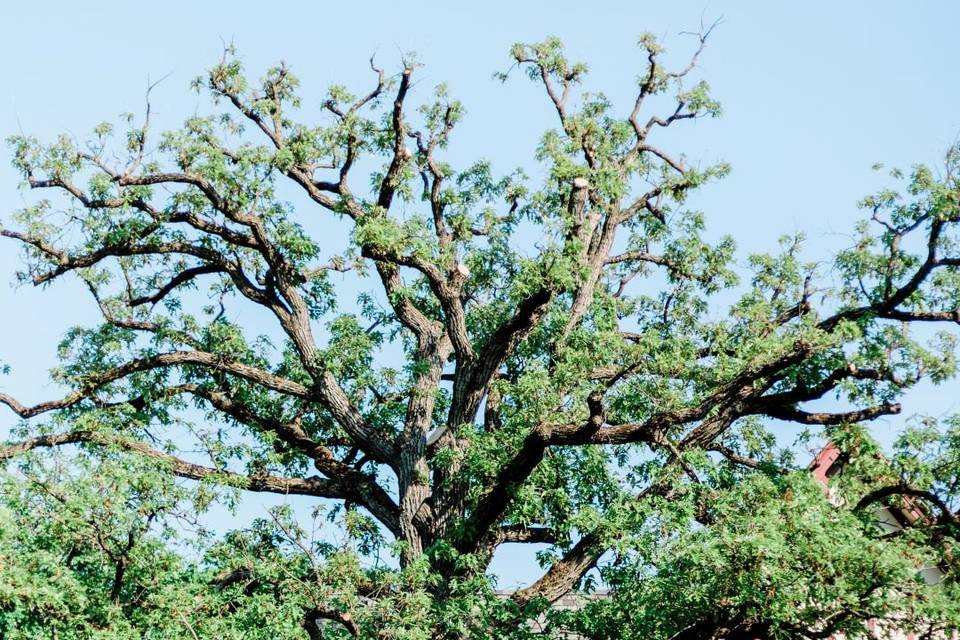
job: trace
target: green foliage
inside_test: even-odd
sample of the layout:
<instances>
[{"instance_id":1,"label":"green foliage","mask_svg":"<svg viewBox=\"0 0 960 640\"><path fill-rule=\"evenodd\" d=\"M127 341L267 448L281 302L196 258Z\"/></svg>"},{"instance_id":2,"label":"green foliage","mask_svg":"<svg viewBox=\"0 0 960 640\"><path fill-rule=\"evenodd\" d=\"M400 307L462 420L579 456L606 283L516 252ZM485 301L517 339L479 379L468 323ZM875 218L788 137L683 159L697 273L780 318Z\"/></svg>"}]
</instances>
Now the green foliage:
<instances>
[{"instance_id":1,"label":"green foliage","mask_svg":"<svg viewBox=\"0 0 960 640\"><path fill-rule=\"evenodd\" d=\"M421 98L410 59L393 76L372 65L377 84L370 93L330 86L318 124L303 124L298 81L284 63L251 80L233 49L193 86L215 106L156 136L145 122L99 123L87 140L10 137L13 162L28 187L62 194L27 204L0 233L24 245L22 282L44 285L72 273L93 296L104 322L67 330L52 377L65 397L29 408L0 395L24 419L0 454L9 463L0 484L0 637L26 639L374 638L403 640L562 637L572 629L591 638L761 638L865 637L870 618L921 632L960 629L956 549L960 500L960 419L914 418L887 457L870 437L865 421L899 412L909 390L923 380L940 385L956 376L956 333L926 328L960 322L960 146L948 152L943 173L922 166L890 176L904 185L867 198L855 242L829 265L809 260L803 234L783 239L775 250L738 260L733 238L709 239L706 214L689 207L690 193L728 175L728 164L698 165L660 145L660 137L683 122L722 114L696 64L706 33L689 66L672 72L661 63L663 45L646 33L635 103L623 106L588 86L588 66L569 60L558 38L512 47L512 64L541 86L558 118L533 152L538 170L502 172L489 160L454 161L445 156L466 110L442 84ZM528 552L550 572L527 592L499 594L488 568L498 548L510 542L542 544ZM244 490L299 496L219 536L202 528L208 509L223 507L240 517ZM802 466L798 443L829 440L837 446L844 471L831 482L831 502ZM550 611L550 601L566 590L610 590L578 611ZM877 526L880 507L913 514L899 532ZM790 447L781 422L811 428ZM935 586L920 579L921 569L936 566L943 575ZM306 518L300 499L317 508Z\"/></svg>"},{"instance_id":2,"label":"green foliage","mask_svg":"<svg viewBox=\"0 0 960 640\"><path fill-rule=\"evenodd\" d=\"M927 612L936 609L938 620L956 620L960 614L954 584L933 587L921 581L916 568L940 560L940 551L909 538L878 539L875 521L828 503L821 488L804 472L776 478L755 476L711 502L702 517L710 520L709 526L690 529L684 526L662 530L653 538L638 538L636 548L626 552L604 572L604 578L614 591L612 597L590 604L583 615L556 617L595 638L670 638L684 629L698 629L698 637L711 637L717 628L749 628L762 637L790 639L827 629L851 638L873 637L866 621L900 617L899 629L906 633Z\"/></svg>"}]
</instances>

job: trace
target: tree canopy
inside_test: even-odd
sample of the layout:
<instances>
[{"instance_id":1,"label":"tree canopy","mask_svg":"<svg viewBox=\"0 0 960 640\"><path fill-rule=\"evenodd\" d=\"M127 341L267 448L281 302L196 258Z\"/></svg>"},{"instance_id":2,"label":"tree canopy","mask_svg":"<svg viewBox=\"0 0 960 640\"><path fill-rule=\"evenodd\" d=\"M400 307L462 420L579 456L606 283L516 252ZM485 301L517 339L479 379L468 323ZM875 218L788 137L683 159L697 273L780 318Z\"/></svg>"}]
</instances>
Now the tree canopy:
<instances>
[{"instance_id":1,"label":"tree canopy","mask_svg":"<svg viewBox=\"0 0 960 640\"><path fill-rule=\"evenodd\" d=\"M866 198L854 244L827 263L805 261L803 236L784 238L772 252L737 260L733 238L709 239L704 214L687 206L688 195L729 172L726 164L697 164L669 144L672 130L722 112L696 66L710 31L696 35L689 65L669 69L657 39L644 34L634 102L620 106L588 86L588 66L568 60L558 39L513 46L503 82L523 73L541 88L556 115L527 168L500 175L486 159L458 166L447 159L465 109L440 85L430 94L415 82L419 65L406 59L393 74L372 63L371 89L357 92L333 85L320 108L300 104L297 79L284 63L253 82L232 50L192 85L212 106L173 131L154 132L150 115L97 125L88 139L10 137L15 165L36 197L0 232L24 250L19 281L41 287L69 275L93 297L104 322L67 331L53 379L66 393L32 406L0 393L22 422L0 454L8 462L0 507L0 636L26 638L517 638L574 631L591 638L786 638L867 637L870 619L931 633L960 626L956 563L960 428L956 421L916 419L885 456L869 436L868 421L900 413L903 396L920 381L949 382L956 372L954 326L960 322L960 149L950 149L939 172L920 165L889 179L902 185ZM237 506L243 491L302 496L317 507L310 518L287 506L218 537L204 528L202 514L213 505ZM843 503L830 502L781 434L791 422L809 439L828 438L841 447L849 470L837 484ZM542 577L511 594L499 593L487 567L499 547L524 544L543 566ZM924 516L893 535L876 526L874 507L907 501ZM600 585L610 593L576 611L553 611L549 604L573 590L590 591ZM917 572L926 565L942 568L942 581L927 585Z\"/></svg>"}]
</instances>

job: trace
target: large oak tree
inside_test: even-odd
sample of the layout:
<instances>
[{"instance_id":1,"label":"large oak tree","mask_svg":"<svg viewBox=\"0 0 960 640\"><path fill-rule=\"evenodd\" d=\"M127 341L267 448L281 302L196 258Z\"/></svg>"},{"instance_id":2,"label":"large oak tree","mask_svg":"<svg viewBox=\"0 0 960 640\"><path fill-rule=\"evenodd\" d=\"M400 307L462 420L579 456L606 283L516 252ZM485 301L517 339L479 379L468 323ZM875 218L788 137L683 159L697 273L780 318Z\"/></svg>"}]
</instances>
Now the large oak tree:
<instances>
[{"instance_id":1,"label":"large oak tree","mask_svg":"<svg viewBox=\"0 0 960 640\"><path fill-rule=\"evenodd\" d=\"M709 33L702 33L687 66L666 68L656 39L643 35L635 101L622 106L584 88L588 67L568 61L558 40L514 46L510 72L527 74L543 90L556 118L535 152L534 180L521 171L498 176L486 160L455 166L444 159L465 110L440 87L428 96L411 61L392 74L374 65L368 91L332 87L320 108L300 105L297 78L282 64L251 83L232 50L194 86L212 97L213 111L160 134L145 120L97 127L89 140L12 138L14 161L29 189L42 194L0 231L24 247L22 281L39 286L70 276L93 297L104 322L68 331L54 377L66 394L30 407L1 392L0 400L25 421L0 458L18 460L0 516L0 629L15 637L236 637L521 637L538 624L604 638L826 637L838 629L856 637L874 617L918 628L948 628L957 621L951 545L956 535L957 429L922 423L905 433L898 456L879 457L860 423L901 412L900 396L923 379L942 382L954 374L954 333L940 331L960 323L960 153L949 153L942 176L920 166L904 177L906 190L867 197L855 244L829 264L804 263L799 236L737 265L732 239L705 240L703 215L684 204L689 194L729 170L691 162L670 143L672 130L721 113L696 65ZM316 538L294 513L283 509L207 545L197 562L162 542L212 500L233 501L235 490L304 496L329 506L342 538ZM775 440L787 422L840 442L860 480L847 482L848 506L833 507ZM503 544L529 544L544 565L542 577L508 596L494 593L487 566ZM910 497L926 515L904 535L886 536L873 525L868 505ZM600 577L613 592L576 613L542 613L553 600ZM916 581L918 565L943 565L948 576L935 588Z\"/></svg>"}]
</instances>

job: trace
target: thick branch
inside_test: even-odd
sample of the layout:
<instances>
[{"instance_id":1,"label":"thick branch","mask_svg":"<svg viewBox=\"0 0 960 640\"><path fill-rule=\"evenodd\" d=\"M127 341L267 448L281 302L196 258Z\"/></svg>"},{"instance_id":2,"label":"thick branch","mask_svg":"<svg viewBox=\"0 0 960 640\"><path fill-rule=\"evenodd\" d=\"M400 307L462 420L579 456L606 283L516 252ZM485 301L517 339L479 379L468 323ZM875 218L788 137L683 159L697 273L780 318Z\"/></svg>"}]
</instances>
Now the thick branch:
<instances>
[{"instance_id":1,"label":"thick branch","mask_svg":"<svg viewBox=\"0 0 960 640\"><path fill-rule=\"evenodd\" d=\"M227 360L218 355L200 351L178 351L134 360L109 370L91 375L82 381L78 389L61 399L42 403L32 406L25 406L9 395L0 393L0 403L8 405L20 418L30 418L43 413L70 407L92 396L94 392L105 385L123 378L133 373L168 367L187 365L195 365L238 376L284 394L305 398L314 397L309 389L298 383L243 363Z\"/></svg>"},{"instance_id":2,"label":"thick branch","mask_svg":"<svg viewBox=\"0 0 960 640\"><path fill-rule=\"evenodd\" d=\"M537 543L554 544L558 541L557 534L553 529L546 527L530 527L522 525L508 525L500 528L499 535L499 541L503 543Z\"/></svg>"},{"instance_id":3,"label":"thick branch","mask_svg":"<svg viewBox=\"0 0 960 640\"><path fill-rule=\"evenodd\" d=\"M787 406L765 406L751 412L782 420L813 425L827 425L850 424L871 420L886 415L894 415L900 413L902 406L897 403L893 404L886 403L857 410L836 413L822 412L809 412Z\"/></svg>"},{"instance_id":4,"label":"thick branch","mask_svg":"<svg viewBox=\"0 0 960 640\"><path fill-rule=\"evenodd\" d=\"M251 491L287 494L298 494L318 497L344 499L343 489L337 483L317 477L301 478L287 478L264 474L245 475L195 464L153 448L139 441L87 431L74 431L55 434L38 436L0 447L0 460L6 460L34 449L84 443L102 446L118 446L126 450L158 461L168 466L175 475L192 480L212 480Z\"/></svg>"}]
</instances>

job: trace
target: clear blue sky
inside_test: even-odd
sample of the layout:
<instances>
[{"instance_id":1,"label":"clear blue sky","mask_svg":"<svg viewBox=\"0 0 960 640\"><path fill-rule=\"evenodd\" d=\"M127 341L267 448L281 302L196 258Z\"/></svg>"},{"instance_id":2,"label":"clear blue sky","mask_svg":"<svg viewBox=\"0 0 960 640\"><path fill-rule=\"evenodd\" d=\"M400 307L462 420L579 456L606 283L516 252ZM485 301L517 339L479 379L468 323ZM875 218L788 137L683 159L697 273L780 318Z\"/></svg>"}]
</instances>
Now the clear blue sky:
<instances>
[{"instance_id":1,"label":"clear blue sky","mask_svg":"<svg viewBox=\"0 0 960 640\"><path fill-rule=\"evenodd\" d=\"M642 62L634 43L642 30L663 36L671 51L686 51L692 44L677 33L723 16L700 65L725 109L723 119L696 123L669 143L693 159L730 161L734 171L728 179L705 190L694 203L706 212L712 234L733 233L743 253L771 248L779 235L805 229L810 239L810 258L824 259L845 242L858 214L854 202L881 183L870 167L876 160L903 167L918 162L935 164L960 133L959 4L954 2L611 2L392 2L320 3L176 2L21 2L4 6L0 45L0 133L5 136L21 131L49 139L63 131L81 135L100 121L127 111L140 112L147 82L169 75L152 96L160 123L169 127L207 105L187 88L190 80L218 58L223 41L234 41L251 70L258 71L281 59L288 62L303 81L307 107L318 105L325 86L334 81L363 89L370 81L366 60L375 52L381 65L396 64L402 52L416 51L425 66L419 74L422 91L444 80L469 113L452 144L461 157L489 157L501 171L531 163L532 151L551 114L539 93L519 76L503 86L490 75L508 67L507 50L513 42L558 35L566 41L572 56L590 63L589 88L600 89L625 106ZM44 292L10 286L17 263L13 243L0 243L0 359L14 366L14 376L0 381L2 388L31 403L58 394L44 374L54 363L56 341L69 324L95 321L94 309L73 281L65 281ZM909 398L904 413L954 410L955 383L944 389L920 391ZM5 162L0 167L0 222L25 201L13 172ZM526 580L531 570L499 564L505 583ZM0 435L13 423L10 413L0 411ZM879 426L894 429L898 420Z\"/></svg>"}]
</instances>

